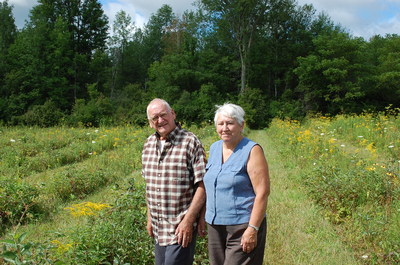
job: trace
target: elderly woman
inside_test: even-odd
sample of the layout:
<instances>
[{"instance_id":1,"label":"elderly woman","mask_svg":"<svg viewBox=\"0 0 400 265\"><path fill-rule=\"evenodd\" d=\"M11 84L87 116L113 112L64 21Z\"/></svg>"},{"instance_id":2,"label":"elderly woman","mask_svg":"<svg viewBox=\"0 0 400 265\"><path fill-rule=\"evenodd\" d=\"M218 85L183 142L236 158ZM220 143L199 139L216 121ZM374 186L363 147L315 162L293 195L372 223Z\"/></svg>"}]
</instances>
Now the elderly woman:
<instances>
[{"instance_id":1,"label":"elderly woman","mask_svg":"<svg viewBox=\"0 0 400 265\"><path fill-rule=\"evenodd\" d=\"M266 210L268 198L270 191L270 184L268 166L261 146L242 135L244 124L244 110L238 105L227 103L216 109L214 121L220 140L211 145L209 159L206 167L207 171L204 177L204 182L206 190L206 208L205 219L208 231L208 245L210 264L224 265L262 264L266 239Z\"/></svg>"}]
</instances>

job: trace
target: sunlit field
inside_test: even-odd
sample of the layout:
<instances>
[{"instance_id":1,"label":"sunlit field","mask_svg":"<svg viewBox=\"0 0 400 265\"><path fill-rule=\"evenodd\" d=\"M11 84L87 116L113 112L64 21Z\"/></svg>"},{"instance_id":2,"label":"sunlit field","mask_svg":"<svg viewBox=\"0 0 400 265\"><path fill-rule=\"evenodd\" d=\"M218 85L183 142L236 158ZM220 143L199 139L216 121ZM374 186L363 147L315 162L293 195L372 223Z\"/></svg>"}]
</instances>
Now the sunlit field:
<instances>
[{"instance_id":1,"label":"sunlit field","mask_svg":"<svg viewBox=\"0 0 400 265\"><path fill-rule=\"evenodd\" d=\"M147 133L145 129L119 128L101 129L53 128L49 129L21 128L2 129L0 139L2 147L0 151L1 161L0 167L2 194L0 200L2 229L10 225L14 226L44 215L48 215L60 204L78 198L82 198L111 183L124 176L131 174L134 169L140 167L140 150Z\"/></svg>"},{"instance_id":2,"label":"sunlit field","mask_svg":"<svg viewBox=\"0 0 400 265\"><path fill-rule=\"evenodd\" d=\"M152 243L145 230L145 210L144 187L140 172L142 145L147 136L152 133L151 128L136 128L127 126L111 128L6 128L0 128L0 211L1 253L0 264L7 262L33 264L153 264ZM305 195L323 209L320 214L331 224L340 240L355 250L358 262L368 264L397 264L400 260L400 120L396 112L389 115L371 115L324 117L310 118L302 122L291 120L273 120L268 128L258 133L259 137L267 137L279 154L279 166L298 173L287 177L288 182L300 183L304 188ZM206 149L218 138L212 125L190 128L202 141ZM206 239L199 239L195 264L208 264ZM271 253L275 255L285 257L285 253ZM291 264L283 259L281 264Z\"/></svg>"},{"instance_id":3,"label":"sunlit field","mask_svg":"<svg viewBox=\"0 0 400 265\"><path fill-rule=\"evenodd\" d=\"M128 126L115 128L0 128L0 135L0 217L3 248L2 255L6 261L23 261L35 264L99 264L107 261L114 264L121 262L133 264L153 264L152 244L145 231L145 204L143 182L140 174L142 145L147 136L153 132L148 128L133 128ZM203 139L206 147L215 140L214 129L210 126L202 129L191 128ZM57 227L61 231L52 231Z\"/></svg>"},{"instance_id":4,"label":"sunlit field","mask_svg":"<svg viewBox=\"0 0 400 265\"><path fill-rule=\"evenodd\" d=\"M286 166L296 168L298 173L294 179L306 186L310 196L325 209L324 215L335 227L338 233L359 255L364 262L374 264L395 264L400 261L400 131L400 121L398 115L374 115L366 114L358 116L337 116L333 118L321 117L309 119L303 123L291 120L274 120L267 132L276 144Z\"/></svg>"}]
</instances>

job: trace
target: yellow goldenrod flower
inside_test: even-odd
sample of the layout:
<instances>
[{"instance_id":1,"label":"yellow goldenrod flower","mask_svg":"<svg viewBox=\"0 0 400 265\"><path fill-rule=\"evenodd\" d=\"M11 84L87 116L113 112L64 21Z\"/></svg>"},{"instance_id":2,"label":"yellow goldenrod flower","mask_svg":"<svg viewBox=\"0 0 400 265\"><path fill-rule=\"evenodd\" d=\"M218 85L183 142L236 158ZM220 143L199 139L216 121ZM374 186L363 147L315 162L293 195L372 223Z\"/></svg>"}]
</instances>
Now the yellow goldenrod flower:
<instances>
[{"instance_id":1,"label":"yellow goldenrod flower","mask_svg":"<svg viewBox=\"0 0 400 265\"><path fill-rule=\"evenodd\" d=\"M374 147L374 143L371 143L367 145L366 148L366 149L372 153L375 153L376 152L376 148Z\"/></svg>"},{"instance_id":2,"label":"yellow goldenrod flower","mask_svg":"<svg viewBox=\"0 0 400 265\"><path fill-rule=\"evenodd\" d=\"M50 242L52 243L50 244L52 244L56 247L56 251L60 254L62 254L68 251L73 248L73 244L71 243L64 244L62 243L58 240L54 240Z\"/></svg>"},{"instance_id":3,"label":"yellow goldenrod flower","mask_svg":"<svg viewBox=\"0 0 400 265\"><path fill-rule=\"evenodd\" d=\"M371 171L375 171L376 168L374 166L370 166L366 168L366 170Z\"/></svg>"},{"instance_id":4,"label":"yellow goldenrod flower","mask_svg":"<svg viewBox=\"0 0 400 265\"><path fill-rule=\"evenodd\" d=\"M107 204L103 204L90 202L82 202L84 203L74 204L70 207L63 208L70 211L71 215L76 216L74 217L83 216L91 216L95 215L100 211L106 208L112 207Z\"/></svg>"},{"instance_id":5,"label":"yellow goldenrod flower","mask_svg":"<svg viewBox=\"0 0 400 265\"><path fill-rule=\"evenodd\" d=\"M305 136L311 136L311 131L310 130L306 130L303 132Z\"/></svg>"}]
</instances>

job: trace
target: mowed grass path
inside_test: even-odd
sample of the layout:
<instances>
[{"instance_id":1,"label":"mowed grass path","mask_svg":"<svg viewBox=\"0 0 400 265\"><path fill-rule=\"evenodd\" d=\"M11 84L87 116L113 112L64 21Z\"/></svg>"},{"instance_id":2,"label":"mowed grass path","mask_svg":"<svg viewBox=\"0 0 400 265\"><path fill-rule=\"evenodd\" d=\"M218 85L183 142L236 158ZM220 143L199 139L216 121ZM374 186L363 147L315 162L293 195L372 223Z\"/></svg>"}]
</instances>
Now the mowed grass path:
<instances>
[{"instance_id":1,"label":"mowed grass path","mask_svg":"<svg viewBox=\"0 0 400 265\"><path fill-rule=\"evenodd\" d=\"M295 175L299 173L295 165L289 161L285 161L280 158L277 148L272 140L268 136L266 131L251 131L248 137L262 145L269 165L271 182L271 194L269 198L267 211L268 217L268 228L267 243L264 261L264 264L327 264L331 265L338 264L358 264L355 258L355 254L346 244L341 241L332 224L325 220L320 210L307 196L306 192L296 180Z\"/></svg>"}]
</instances>

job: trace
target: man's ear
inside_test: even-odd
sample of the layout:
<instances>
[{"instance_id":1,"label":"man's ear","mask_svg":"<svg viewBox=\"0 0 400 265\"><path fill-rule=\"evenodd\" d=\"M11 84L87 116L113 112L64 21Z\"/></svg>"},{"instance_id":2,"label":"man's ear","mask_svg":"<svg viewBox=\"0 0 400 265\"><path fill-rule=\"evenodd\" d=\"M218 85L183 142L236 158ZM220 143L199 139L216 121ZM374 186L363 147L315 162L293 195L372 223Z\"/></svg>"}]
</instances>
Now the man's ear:
<instances>
[{"instance_id":1,"label":"man's ear","mask_svg":"<svg viewBox=\"0 0 400 265\"><path fill-rule=\"evenodd\" d=\"M154 129L155 129L155 127L153 123L152 124L151 120L147 120L149 121L149 126Z\"/></svg>"}]
</instances>

